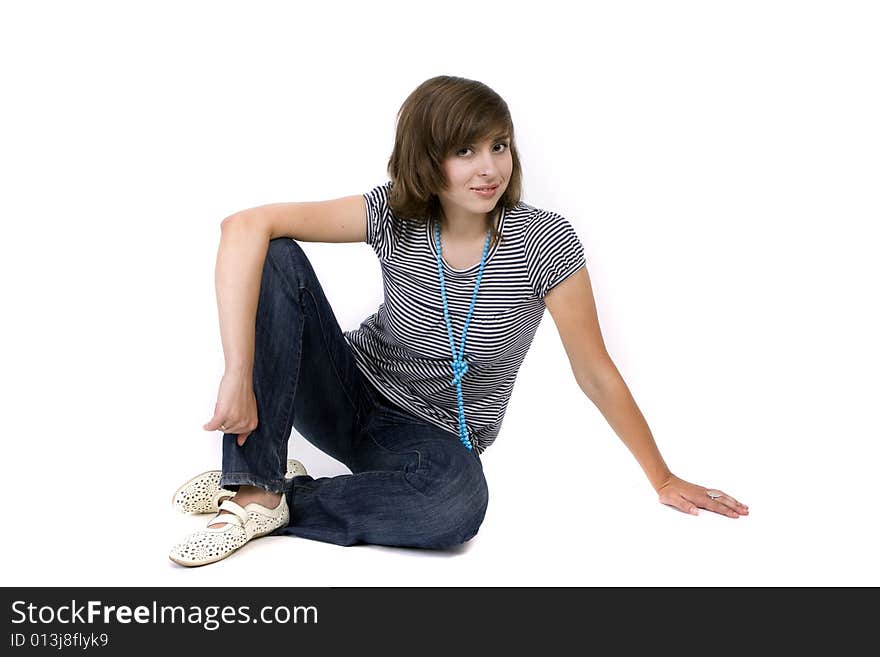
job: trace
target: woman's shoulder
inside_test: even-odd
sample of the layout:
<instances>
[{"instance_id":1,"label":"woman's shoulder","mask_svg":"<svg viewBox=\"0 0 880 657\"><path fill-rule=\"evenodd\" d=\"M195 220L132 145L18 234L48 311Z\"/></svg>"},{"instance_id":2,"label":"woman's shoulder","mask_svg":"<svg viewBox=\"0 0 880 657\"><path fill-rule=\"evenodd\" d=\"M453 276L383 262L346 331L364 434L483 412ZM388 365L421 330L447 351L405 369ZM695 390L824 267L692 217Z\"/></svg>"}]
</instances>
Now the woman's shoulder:
<instances>
[{"instance_id":1,"label":"woman's shoulder","mask_svg":"<svg viewBox=\"0 0 880 657\"><path fill-rule=\"evenodd\" d=\"M523 241L527 251L541 252L545 254L575 250L582 248L582 243L575 226L563 213L547 208L524 204L523 212L522 231Z\"/></svg>"},{"instance_id":2,"label":"woman's shoulder","mask_svg":"<svg viewBox=\"0 0 880 657\"><path fill-rule=\"evenodd\" d=\"M523 206L523 210L526 214L526 218L529 223L559 220L565 220L564 215L560 212L544 207L532 205L521 201L519 204Z\"/></svg>"},{"instance_id":3,"label":"woman's shoulder","mask_svg":"<svg viewBox=\"0 0 880 657\"><path fill-rule=\"evenodd\" d=\"M557 211L544 207L533 205L524 201L520 201L512 208L508 211L510 216L518 219L523 230L528 234L533 234L537 232L543 232L547 230L552 230L571 225L565 215Z\"/></svg>"},{"instance_id":4,"label":"woman's shoulder","mask_svg":"<svg viewBox=\"0 0 880 657\"><path fill-rule=\"evenodd\" d=\"M392 188L393 183L390 179L374 186L364 193L364 196L370 197L387 199Z\"/></svg>"}]
</instances>

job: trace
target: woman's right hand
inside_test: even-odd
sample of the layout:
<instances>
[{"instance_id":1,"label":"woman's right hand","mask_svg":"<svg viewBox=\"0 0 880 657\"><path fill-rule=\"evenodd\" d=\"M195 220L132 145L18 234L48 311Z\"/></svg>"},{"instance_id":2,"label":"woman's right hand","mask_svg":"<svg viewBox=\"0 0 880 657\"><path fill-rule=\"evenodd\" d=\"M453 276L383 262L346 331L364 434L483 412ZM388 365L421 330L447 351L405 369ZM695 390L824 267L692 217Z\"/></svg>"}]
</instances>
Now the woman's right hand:
<instances>
[{"instance_id":1,"label":"woman's right hand","mask_svg":"<svg viewBox=\"0 0 880 657\"><path fill-rule=\"evenodd\" d=\"M207 431L221 430L220 425L225 426L225 433L237 434L236 442L241 447L258 424L257 406L253 388L252 377L248 375L226 372L222 378L212 419L202 427Z\"/></svg>"}]
</instances>

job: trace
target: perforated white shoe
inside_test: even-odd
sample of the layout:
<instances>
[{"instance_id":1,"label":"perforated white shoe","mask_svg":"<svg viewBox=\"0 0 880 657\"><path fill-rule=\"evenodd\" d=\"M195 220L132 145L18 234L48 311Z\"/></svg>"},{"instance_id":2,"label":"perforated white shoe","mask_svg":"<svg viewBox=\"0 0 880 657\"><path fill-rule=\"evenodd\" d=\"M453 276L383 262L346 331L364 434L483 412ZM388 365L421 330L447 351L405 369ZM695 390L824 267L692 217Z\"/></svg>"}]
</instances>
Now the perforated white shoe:
<instances>
[{"instance_id":1,"label":"perforated white shoe","mask_svg":"<svg viewBox=\"0 0 880 657\"><path fill-rule=\"evenodd\" d=\"M223 500L218 510L230 512L217 515L208 522L209 527L193 533L172 548L169 558L177 564L188 567L206 565L225 558L253 539L267 535L280 527L286 526L289 521L289 510L286 500L286 496L282 495L276 508L271 509L254 502L242 507L231 500ZM210 525L224 523L221 527L211 529Z\"/></svg>"},{"instance_id":2,"label":"perforated white shoe","mask_svg":"<svg viewBox=\"0 0 880 657\"><path fill-rule=\"evenodd\" d=\"M217 513L220 507L220 498L234 496L235 492L220 487L221 470L212 470L200 474L185 482L175 493L172 499L172 504L175 509L182 513L198 514L203 513ZM295 476L306 475L307 471L301 462L295 459L288 459L285 478L289 479Z\"/></svg>"}]
</instances>

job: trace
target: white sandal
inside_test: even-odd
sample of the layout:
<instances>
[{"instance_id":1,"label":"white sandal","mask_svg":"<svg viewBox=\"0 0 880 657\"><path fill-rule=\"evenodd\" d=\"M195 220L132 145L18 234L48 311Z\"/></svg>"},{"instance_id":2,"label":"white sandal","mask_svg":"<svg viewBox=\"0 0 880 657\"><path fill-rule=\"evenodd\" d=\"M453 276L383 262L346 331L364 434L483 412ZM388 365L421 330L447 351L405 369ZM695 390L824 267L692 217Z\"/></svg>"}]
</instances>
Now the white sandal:
<instances>
[{"instance_id":1,"label":"white sandal","mask_svg":"<svg viewBox=\"0 0 880 657\"><path fill-rule=\"evenodd\" d=\"M200 474L185 482L175 493L172 499L172 506L181 513L199 514L204 513L217 513L220 507L220 498L234 496L235 492L224 488L220 488L219 484L222 474L220 470L212 470ZM302 463L295 459L287 459L286 479L307 474L306 470Z\"/></svg>"},{"instance_id":2,"label":"white sandal","mask_svg":"<svg viewBox=\"0 0 880 657\"><path fill-rule=\"evenodd\" d=\"M208 522L209 527L191 534L172 548L169 558L177 564L188 567L205 565L224 559L251 540L264 536L289 523L289 510L285 495L282 495L277 508L271 509L254 502L242 507L231 500L225 500L220 504L219 511L228 511L229 513L220 513ZM212 529L209 525L223 523L222 527Z\"/></svg>"}]
</instances>

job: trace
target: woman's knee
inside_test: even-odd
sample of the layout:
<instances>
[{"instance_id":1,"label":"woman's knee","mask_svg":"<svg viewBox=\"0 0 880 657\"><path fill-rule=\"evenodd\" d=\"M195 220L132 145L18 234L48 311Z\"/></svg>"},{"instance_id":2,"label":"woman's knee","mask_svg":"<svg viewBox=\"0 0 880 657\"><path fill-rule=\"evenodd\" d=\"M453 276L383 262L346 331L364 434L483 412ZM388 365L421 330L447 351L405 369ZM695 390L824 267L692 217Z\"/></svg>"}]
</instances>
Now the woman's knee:
<instances>
[{"instance_id":1,"label":"woman's knee","mask_svg":"<svg viewBox=\"0 0 880 657\"><path fill-rule=\"evenodd\" d=\"M297 241L288 237L279 237L270 240L268 245L267 254L267 262L271 259L277 265L283 269L293 265L298 269L303 263L309 263L308 259L303 249Z\"/></svg>"},{"instance_id":2,"label":"woman's knee","mask_svg":"<svg viewBox=\"0 0 880 657\"><path fill-rule=\"evenodd\" d=\"M476 534L485 516L488 505L488 487L481 470L470 473L468 477L455 476L436 485L434 490L426 491L430 506L424 519L424 527L426 542L432 547L449 547L466 542Z\"/></svg>"},{"instance_id":3,"label":"woman's knee","mask_svg":"<svg viewBox=\"0 0 880 657\"><path fill-rule=\"evenodd\" d=\"M311 265L302 247L293 239L286 237L270 239L263 268L262 285L269 285L277 281L284 281L283 287L289 287L291 292L298 292L311 271Z\"/></svg>"}]
</instances>

